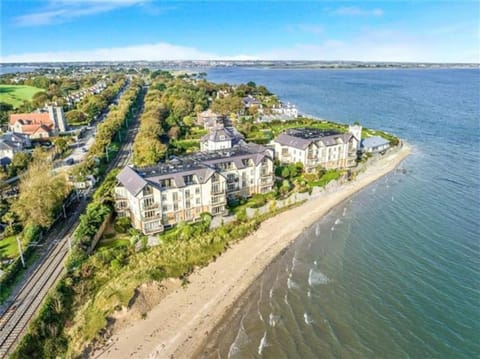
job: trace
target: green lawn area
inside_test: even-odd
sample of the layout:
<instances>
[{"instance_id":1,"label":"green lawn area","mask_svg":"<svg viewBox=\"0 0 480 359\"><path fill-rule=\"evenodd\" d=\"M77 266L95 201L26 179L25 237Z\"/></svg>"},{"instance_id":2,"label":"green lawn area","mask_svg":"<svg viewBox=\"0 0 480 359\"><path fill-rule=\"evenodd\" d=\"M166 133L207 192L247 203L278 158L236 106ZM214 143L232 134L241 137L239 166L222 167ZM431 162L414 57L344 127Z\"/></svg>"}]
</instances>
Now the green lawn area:
<instances>
[{"instance_id":1,"label":"green lawn area","mask_svg":"<svg viewBox=\"0 0 480 359\"><path fill-rule=\"evenodd\" d=\"M0 257L12 259L18 256L18 249L16 239L16 235L13 235L0 240Z\"/></svg>"},{"instance_id":2,"label":"green lawn area","mask_svg":"<svg viewBox=\"0 0 480 359\"><path fill-rule=\"evenodd\" d=\"M33 95L39 92L45 91L45 90L31 86L21 85L0 85L0 102L8 103L16 107L22 104L23 101L32 99Z\"/></svg>"}]
</instances>

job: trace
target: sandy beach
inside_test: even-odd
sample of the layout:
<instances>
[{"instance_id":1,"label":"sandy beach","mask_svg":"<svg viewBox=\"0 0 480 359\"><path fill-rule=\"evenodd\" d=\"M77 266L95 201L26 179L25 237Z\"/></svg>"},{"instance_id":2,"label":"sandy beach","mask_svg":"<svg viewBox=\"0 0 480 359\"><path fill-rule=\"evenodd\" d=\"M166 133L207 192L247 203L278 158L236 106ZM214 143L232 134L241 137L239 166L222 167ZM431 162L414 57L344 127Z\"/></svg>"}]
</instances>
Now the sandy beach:
<instances>
[{"instance_id":1,"label":"sandy beach","mask_svg":"<svg viewBox=\"0 0 480 359\"><path fill-rule=\"evenodd\" d=\"M358 175L356 179L332 192L325 192L316 198L265 221L256 232L235 244L214 262L190 275L187 287L174 289L162 299L142 320L138 320L114 333L101 353L97 351L92 357L99 358L191 358L202 345L207 337L228 310L266 267L280 252L291 244L305 228L310 226L335 206L353 194L396 168L404 158L410 154L411 148L405 144L400 150L384 155L382 159L369 165L366 171Z\"/></svg>"}]
</instances>

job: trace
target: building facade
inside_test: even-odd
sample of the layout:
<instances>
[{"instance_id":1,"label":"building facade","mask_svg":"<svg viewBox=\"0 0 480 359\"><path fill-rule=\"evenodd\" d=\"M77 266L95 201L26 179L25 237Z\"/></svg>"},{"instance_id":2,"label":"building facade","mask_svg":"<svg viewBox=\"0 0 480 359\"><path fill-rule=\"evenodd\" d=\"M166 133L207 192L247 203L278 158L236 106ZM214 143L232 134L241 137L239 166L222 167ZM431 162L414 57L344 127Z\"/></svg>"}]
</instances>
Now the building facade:
<instances>
[{"instance_id":1,"label":"building facade","mask_svg":"<svg viewBox=\"0 0 480 359\"><path fill-rule=\"evenodd\" d=\"M317 129L299 128L287 130L274 139L273 143L275 147L275 158L284 164L301 162L306 172L313 172L320 166L326 169L335 169L352 167L356 165L357 153L357 149L359 145L359 139L351 133L341 133L334 131L322 131Z\"/></svg>"},{"instance_id":2,"label":"building facade","mask_svg":"<svg viewBox=\"0 0 480 359\"><path fill-rule=\"evenodd\" d=\"M240 144L245 144L243 135L238 132L234 127L225 127L222 125L218 126L210 129L208 134L202 137L200 141L200 148L202 152L217 151L217 150L228 149Z\"/></svg>"},{"instance_id":3,"label":"building facade","mask_svg":"<svg viewBox=\"0 0 480 359\"><path fill-rule=\"evenodd\" d=\"M9 130L12 132L28 135L30 139L39 139L46 138L57 135L60 132L65 132L67 129L67 125L62 107L47 105L45 108L37 112L25 114L11 114L9 120Z\"/></svg>"},{"instance_id":4,"label":"building facade","mask_svg":"<svg viewBox=\"0 0 480 359\"><path fill-rule=\"evenodd\" d=\"M115 190L117 216L130 218L133 227L140 230L145 234L153 234L184 221L194 221L200 219L202 213L207 212L215 216L225 214L227 201L232 199L251 196L257 193L266 193L271 191L274 181L273 155L271 151L262 146L249 144L225 150L206 153L200 153L176 159L170 162L147 168L135 168L127 166L117 176L118 184Z\"/></svg>"}]
</instances>

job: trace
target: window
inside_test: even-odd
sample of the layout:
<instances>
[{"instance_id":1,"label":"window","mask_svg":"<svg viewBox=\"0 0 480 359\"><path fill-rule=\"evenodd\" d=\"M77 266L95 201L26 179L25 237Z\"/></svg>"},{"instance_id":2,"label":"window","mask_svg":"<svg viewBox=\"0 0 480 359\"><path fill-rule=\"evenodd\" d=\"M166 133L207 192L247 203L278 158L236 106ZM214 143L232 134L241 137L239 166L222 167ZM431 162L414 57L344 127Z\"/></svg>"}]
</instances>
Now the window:
<instances>
[{"instance_id":1,"label":"window","mask_svg":"<svg viewBox=\"0 0 480 359\"><path fill-rule=\"evenodd\" d=\"M196 201L196 205L200 205L200 198L197 198Z\"/></svg>"},{"instance_id":2,"label":"window","mask_svg":"<svg viewBox=\"0 0 480 359\"><path fill-rule=\"evenodd\" d=\"M188 208L192 207L191 206L191 203L189 199L187 199L185 203L185 207Z\"/></svg>"},{"instance_id":3,"label":"window","mask_svg":"<svg viewBox=\"0 0 480 359\"><path fill-rule=\"evenodd\" d=\"M162 195L162 200L163 202L167 201L167 194L165 193L163 194Z\"/></svg>"},{"instance_id":4,"label":"window","mask_svg":"<svg viewBox=\"0 0 480 359\"><path fill-rule=\"evenodd\" d=\"M144 218L147 219L155 217L155 210L151 210L149 211L145 211Z\"/></svg>"},{"instance_id":5,"label":"window","mask_svg":"<svg viewBox=\"0 0 480 359\"><path fill-rule=\"evenodd\" d=\"M190 190L186 189L188 190L185 190L185 198L189 198L190 196Z\"/></svg>"},{"instance_id":6,"label":"window","mask_svg":"<svg viewBox=\"0 0 480 359\"><path fill-rule=\"evenodd\" d=\"M162 188L166 188L173 187L174 185L174 183L172 179L162 179L161 181L160 179L160 184Z\"/></svg>"},{"instance_id":7,"label":"window","mask_svg":"<svg viewBox=\"0 0 480 359\"><path fill-rule=\"evenodd\" d=\"M183 176L184 181L185 185L190 185L195 184L194 176L192 175L186 175L188 176Z\"/></svg>"},{"instance_id":8,"label":"window","mask_svg":"<svg viewBox=\"0 0 480 359\"><path fill-rule=\"evenodd\" d=\"M177 202L175 203L174 203L173 207L174 211L178 211L178 207L179 209L178 204Z\"/></svg>"},{"instance_id":9,"label":"window","mask_svg":"<svg viewBox=\"0 0 480 359\"><path fill-rule=\"evenodd\" d=\"M168 206L167 205L163 205L162 207L162 211L164 212L168 211Z\"/></svg>"},{"instance_id":10,"label":"window","mask_svg":"<svg viewBox=\"0 0 480 359\"><path fill-rule=\"evenodd\" d=\"M195 190L195 192L198 196L200 193L200 189L198 186Z\"/></svg>"},{"instance_id":11,"label":"window","mask_svg":"<svg viewBox=\"0 0 480 359\"><path fill-rule=\"evenodd\" d=\"M153 206L154 204L154 198L150 197L143 199L143 208L148 208Z\"/></svg>"},{"instance_id":12,"label":"window","mask_svg":"<svg viewBox=\"0 0 480 359\"><path fill-rule=\"evenodd\" d=\"M176 192L174 192L172 196L173 197L173 201L175 202L178 201L178 193Z\"/></svg>"},{"instance_id":13,"label":"window","mask_svg":"<svg viewBox=\"0 0 480 359\"><path fill-rule=\"evenodd\" d=\"M143 189L143 196L146 196L152 194L153 192L152 188L149 186L145 186Z\"/></svg>"}]
</instances>

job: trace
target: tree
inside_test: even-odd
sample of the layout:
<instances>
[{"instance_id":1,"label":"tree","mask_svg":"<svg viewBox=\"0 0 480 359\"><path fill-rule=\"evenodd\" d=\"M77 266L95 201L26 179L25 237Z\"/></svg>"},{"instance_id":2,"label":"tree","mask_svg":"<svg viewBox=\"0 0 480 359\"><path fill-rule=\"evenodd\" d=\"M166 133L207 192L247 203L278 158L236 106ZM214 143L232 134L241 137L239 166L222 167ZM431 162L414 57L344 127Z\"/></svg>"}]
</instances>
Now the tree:
<instances>
[{"instance_id":1,"label":"tree","mask_svg":"<svg viewBox=\"0 0 480 359\"><path fill-rule=\"evenodd\" d=\"M64 153L68 148L68 142L62 137L58 137L53 140L53 141L56 148L56 152L60 154Z\"/></svg>"},{"instance_id":2,"label":"tree","mask_svg":"<svg viewBox=\"0 0 480 359\"><path fill-rule=\"evenodd\" d=\"M12 204L12 209L22 222L24 226L31 225L37 225L43 228L48 228L52 223L57 211L70 191L68 184L64 175L55 175L52 171L52 161L37 159L30 165L27 173L22 178L19 186L20 192L19 196Z\"/></svg>"},{"instance_id":3,"label":"tree","mask_svg":"<svg viewBox=\"0 0 480 359\"><path fill-rule=\"evenodd\" d=\"M86 120L87 122L87 117L85 113L79 110L71 110L66 113L66 119L69 125L70 124L80 124L85 123Z\"/></svg>"},{"instance_id":4,"label":"tree","mask_svg":"<svg viewBox=\"0 0 480 359\"><path fill-rule=\"evenodd\" d=\"M0 102L0 123L3 124L8 122L9 115L9 111L13 110L13 106L10 104L4 102Z\"/></svg>"}]
</instances>

